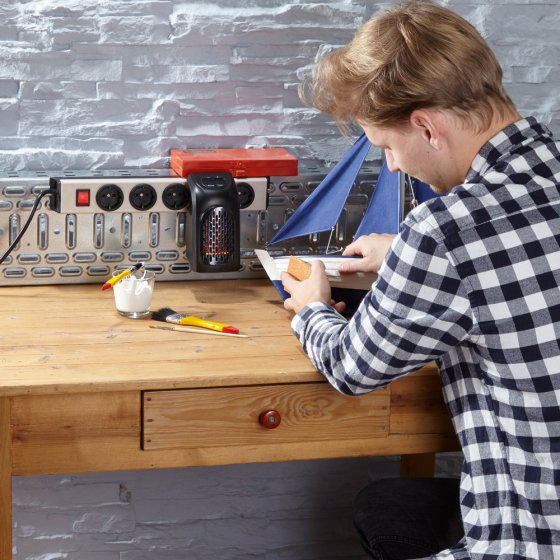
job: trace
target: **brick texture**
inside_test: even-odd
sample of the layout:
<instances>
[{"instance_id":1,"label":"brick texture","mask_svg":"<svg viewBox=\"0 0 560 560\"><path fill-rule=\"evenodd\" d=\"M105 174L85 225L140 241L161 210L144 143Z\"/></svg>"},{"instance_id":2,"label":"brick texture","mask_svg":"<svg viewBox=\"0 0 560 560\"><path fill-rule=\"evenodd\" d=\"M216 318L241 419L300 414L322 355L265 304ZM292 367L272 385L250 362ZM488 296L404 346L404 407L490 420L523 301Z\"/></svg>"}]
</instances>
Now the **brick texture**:
<instances>
[{"instance_id":1,"label":"brick texture","mask_svg":"<svg viewBox=\"0 0 560 560\"><path fill-rule=\"evenodd\" d=\"M2 32L0 38L0 170L5 171L74 168L168 167L168 151L173 147L285 146L299 157L336 161L347 147L329 119L301 105L296 88L319 52L348 42L359 23L390 3L367 0L223 0L205 1L129 0L10 0L0 5ZM383 477L399 472L394 458L235 466L138 473L134 472L21 478L14 480L14 557L18 560L152 560L241 559L290 560L362 558L350 521L351 499L369 477ZM560 60L557 55L560 45L558 0L442 0L473 23L489 41L503 65L507 89L523 115L534 114L560 134ZM439 459L440 474L456 473L459 459L455 456Z\"/></svg>"}]
</instances>

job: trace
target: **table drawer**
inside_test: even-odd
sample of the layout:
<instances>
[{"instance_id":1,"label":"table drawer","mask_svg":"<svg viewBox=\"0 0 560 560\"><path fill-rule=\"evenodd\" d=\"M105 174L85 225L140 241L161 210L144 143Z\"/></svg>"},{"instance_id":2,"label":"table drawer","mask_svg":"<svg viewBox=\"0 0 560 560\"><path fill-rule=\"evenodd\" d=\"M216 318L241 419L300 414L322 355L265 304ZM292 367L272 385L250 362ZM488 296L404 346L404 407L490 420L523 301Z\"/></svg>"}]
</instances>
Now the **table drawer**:
<instances>
[{"instance_id":1,"label":"table drawer","mask_svg":"<svg viewBox=\"0 0 560 560\"><path fill-rule=\"evenodd\" d=\"M363 440L375 437L387 437L389 428L390 396L388 389L383 389L358 397L349 397L340 394L325 382L280 385L158 391L148 391L143 393L142 445L144 450L182 448L209 448L233 446L350 440Z\"/></svg>"}]
</instances>

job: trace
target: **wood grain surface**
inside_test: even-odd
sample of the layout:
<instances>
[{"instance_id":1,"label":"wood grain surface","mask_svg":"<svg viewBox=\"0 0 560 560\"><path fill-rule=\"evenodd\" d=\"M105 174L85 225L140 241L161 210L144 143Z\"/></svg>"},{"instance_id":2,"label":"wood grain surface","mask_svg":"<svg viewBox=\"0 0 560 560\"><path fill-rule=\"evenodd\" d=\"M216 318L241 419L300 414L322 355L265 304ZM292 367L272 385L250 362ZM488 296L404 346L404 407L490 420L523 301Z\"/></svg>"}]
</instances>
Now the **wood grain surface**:
<instances>
[{"instance_id":1,"label":"wood grain surface","mask_svg":"<svg viewBox=\"0 0 560 560\"><path fill-rule=\"evenodd\" d=\"M11 559L12 525L11 476L160 468L378 455L404 454L403 475L433 473L433 452L457 450L458 446L441 397L441 384L434 364L381 390L357 398L338 394L312 366L290 329L291 317L268 280L223 280L209 282L156 282L152 310L168 306L177 311L237 326L248 338L232 338L150 329L151 320L127 320L116 313L112 291L101 292L101 285L73 285L5 287L0 290L1 320L0 333L0 558ZM258 424L260 413L272 408L282 416L280 427L269 430Z\"/></svg>"},{"instance_id":2,"label":"wood grain surface","mask_svg":"<svg viewBox=\"0 0 560 560\"><path fill-rule=\"evenodd\" d=\"M0 396L45 393L186 387L231 386L248 384L316 381L321 379L301 349L289 326L290 314L283 307L274 288L265 280L232 280L205 282L156 282L152 309L169 306L177 311L238 326L249 338L228 338L150 329L148 325L155 322L147 319L135 320L121 317L115 310L112 289L102 292L99 285L68 285L2 288L0 292L0 304L3 310L0 333Z\"/></svg>"}]
</instances>

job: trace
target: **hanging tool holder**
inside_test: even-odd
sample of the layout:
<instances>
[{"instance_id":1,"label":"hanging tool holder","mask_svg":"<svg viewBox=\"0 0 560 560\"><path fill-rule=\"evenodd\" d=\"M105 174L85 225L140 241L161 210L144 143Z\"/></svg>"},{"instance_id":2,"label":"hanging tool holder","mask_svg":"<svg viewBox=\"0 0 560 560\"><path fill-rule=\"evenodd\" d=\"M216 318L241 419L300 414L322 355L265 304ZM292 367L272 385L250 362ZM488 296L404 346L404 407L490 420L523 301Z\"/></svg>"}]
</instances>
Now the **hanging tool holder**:
<instances>
[{"instance_id":1,"label":"hanging tool holder","mask_svg":"<svg viewBox=\"0 0 560 560\"><path fill-rule=\"evenodd\" d=\"M210 171L228 175L226 192L213 191L217 196L208 195L208 187L195 193L194 183L202 178L198 174L189 181L189 173L207 173L209 171L137 169L93 171L81 170L13 172L0 173L0 252L4 253L27 219L37 195L44 190L55 187L57 194L43 197L29 227L21 240L0 268L0 285L96 283L107 278L112 272L139 261L145 262L147 269L155 272L158 280L188 280L266 277L254 252L254 248L265 248L268 241L328 173L328 168L319 162L299 162L295 168L292 157L276 168L272 165L259 167L260 162L243 162L242 166ZM378 165L366 163L357 178L342 214L331 237L329 250L341 249L350 242L363 214L376 181ZM327 232L298 238L267 248L272 255L289 254L301 255L324 253L330 236ZM277 169L289 172L281 175Z\"/></svg>"}]
</instances>

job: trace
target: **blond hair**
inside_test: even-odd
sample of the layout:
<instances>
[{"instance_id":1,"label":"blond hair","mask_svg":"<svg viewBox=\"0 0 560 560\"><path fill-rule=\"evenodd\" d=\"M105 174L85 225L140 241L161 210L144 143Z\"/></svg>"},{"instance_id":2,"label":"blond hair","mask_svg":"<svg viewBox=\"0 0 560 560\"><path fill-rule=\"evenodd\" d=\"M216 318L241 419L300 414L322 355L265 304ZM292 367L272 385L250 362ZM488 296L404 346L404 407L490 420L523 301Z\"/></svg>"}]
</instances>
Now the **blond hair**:
<instances>
[{"instance_id":1,"label":"blond hair","mask_svg":"<svg viewBox=\"0 0 560 560\"><path fill-rule=\"evenodd\" d=\"M492 50L473 26L455 13L430 1L417 0L402 4L379 14L361 26L349 44L324 56L315 67L310 80L302 90L302 98L320 110L329 114L343 127L353 120L379 126L397 126L406 122L415 109L426 108L449 109L467 125L482 130L489 126L496 111L503 115L515 108L502 85L502 70Z\"/></svg>"}]
</instances>

